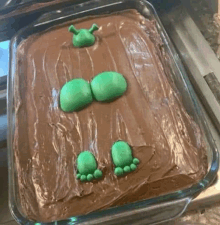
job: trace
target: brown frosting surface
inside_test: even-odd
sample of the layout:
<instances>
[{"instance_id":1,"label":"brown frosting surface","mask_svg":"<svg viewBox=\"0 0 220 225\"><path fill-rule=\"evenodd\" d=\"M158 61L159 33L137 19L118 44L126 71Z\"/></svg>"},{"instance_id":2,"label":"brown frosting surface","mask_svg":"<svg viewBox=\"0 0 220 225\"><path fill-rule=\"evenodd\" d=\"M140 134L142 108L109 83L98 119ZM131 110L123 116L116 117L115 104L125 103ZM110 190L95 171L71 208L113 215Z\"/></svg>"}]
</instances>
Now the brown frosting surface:
<instances>
[{"instance_id":1,"label":"brown frosting surface","mask_svg":"<svg viewBox=\"0 0 220 225\"><path fill-rule=\"evenodd\" d=\"M45 32L30 37L19 45L17 75L15 79L15 132L14 143L15 159L18 177L20 203L24 214L30 219L46 222L63 219L72 216L85 214L94 211L141 200L172 192L194 184L204 176L207 170L207 162L204 145L200 129L187 113L183 106L180 96L172 87L166 76L170 71L166 64L161 40L155 26L155 22L146 19L134 10L128 10L120 13L71 21L59 27L55 27ZM122 97L110 103L101 103L95 102L79 112L67 113L62 112L59 107L59 91L66 82L72 79L81 77L90 81L95 75L104 71L115 71L124 75L127 80L128 90ZM110 151L112 144L118 140L125 140L132 146L134 157L141 159L137 170L121 178L115 176ZM103 170L103 178L98 181L82 183L76 179L76 160L79 153L85 150L91 151L97 159L99 169ZM73 24L78 28L89 28L94 22L101 28L94 33L97 39L94 46L83 48L74 48L72 44L72 34L68 32L69 25Z\"/></svg>"}]
</instances>

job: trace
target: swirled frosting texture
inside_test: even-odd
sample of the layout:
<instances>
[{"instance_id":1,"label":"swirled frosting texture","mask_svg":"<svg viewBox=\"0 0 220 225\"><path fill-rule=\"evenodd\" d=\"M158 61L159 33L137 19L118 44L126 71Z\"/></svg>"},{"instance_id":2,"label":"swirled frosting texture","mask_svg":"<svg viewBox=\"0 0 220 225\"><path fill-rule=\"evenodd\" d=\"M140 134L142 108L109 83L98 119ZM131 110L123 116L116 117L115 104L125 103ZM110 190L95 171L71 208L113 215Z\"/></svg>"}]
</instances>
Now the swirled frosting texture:
<instances>
[{"instance_id":1,"label":"swirled frosting texture","mask_svg":"<svg viewBox=\"0 0 220 225\"><path fill-rule=\"evenodd\" d=\"M75 215L79 215L156 196L178 190L191 185L203 177L207 169L207 163L204 146L200 129L187 113L177 92L175 92L166 76L170 71L165 62L165 54L154 21L147 20L134 9L116 14L87 18L70 22L59 27L55 27L43 33L30 37L19 45L17 73L15 80L15 128L14 149L18 180L20 201L23 213L30 219L47 222L66 218ZM86 108L79 112L65 113L59 109L59 91L66 82L74 78L83 78L91 81L94 76L104 71L115 71L124 75L128 84L128 90L122 97L110 103L104 103L94 102ZM113 143L118 140L124 140L132 146L134 156L141 160L137 170L124 177L119 178L114 175L110 149ZM91 151L97 159L98 166L103 172L103 180L83 183L76 180L76 160L78 154L85 150ZM74 48L72 44L72 34L68 32L69 25L74 24L77 29L90 27L95 22L101 28L95 32L96 40L94 46L83 48Z\"/></svg>"}]
</instances>

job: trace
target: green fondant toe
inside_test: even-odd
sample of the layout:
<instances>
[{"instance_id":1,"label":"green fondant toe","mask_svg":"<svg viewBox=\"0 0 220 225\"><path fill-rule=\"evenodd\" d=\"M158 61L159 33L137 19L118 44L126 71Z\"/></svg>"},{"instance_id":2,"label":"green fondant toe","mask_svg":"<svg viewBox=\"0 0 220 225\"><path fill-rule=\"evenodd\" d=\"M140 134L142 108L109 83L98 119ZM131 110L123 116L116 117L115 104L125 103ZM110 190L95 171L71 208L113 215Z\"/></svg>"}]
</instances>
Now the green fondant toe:
<instances>
[{"instance_id":1,"label":"green fondant toe","mask_svg":"<svg viewBox=\"0 0 220 225\"><path fill-rule=\"evenodd\" d=\"M136 170L137 166L135 164L131 164L130 167L132 171Z\"/></svg>"},{"instance_id":2,"label":"green fondant toe","mask_svg":"<svg viewBox=\"0 0 220 225\"><path fill-rule=\"evenodd\" d=\"M132 171L131 170L129 166L125 166L124 168L124 172L128 173Z\"/></svg>"},{"instance_id":3,"label":"green fondant toe","mask_svg":"<svg viewBox=\"0 0 220 225\"><path fill-rule=\"evenodd\" d=\"M80 179L82 182L87 180L87 179L86 175L82 175L80 178Z\"/></svg>"},{"instance_id":4,"label":"green fondant toe","mask_svg":"<svg viewBox=\"0 0 220 225\"><path fill-rule=\"evenodd\" d=\"M118 141L114 143L111 150L112 159L114 164L116 168L115 167L114 173L118 176L120 176L124 174L124 173L128 173L135 170L138 167L136 166L139 162L140 161L136 158L133 158L132 154L132 150L128 143L123 141Z\"/></svg>"},{"instance_id":5,"label":"green fondant toe","mask_svg":"<svg viewBox=\"0 0 220 225\"><path fill-rule=\"evenodd\" d=\"M102 171L98 169L97 168L97 163L94 156L91 152L87 151L86 151L79 153L77 160L77 169L78 173L77 175L77 179L81 179L79 180L84 181L86 180L89 181L93 180L93 178L97 178L95 179L102 177Z\"/></svg>"},{"instance_id":6,"label":"green fondant toe","mask_svg":"<svg viewBox=\"0 0 220 225\"><path fill-rule=\"evenodd\" d=\"M94 173L94 177L97 178L97 179L102 177L102 171L97 169Z\"/></svg>"},{"instance_id":7,"label":"green fondant toe","mask_svg":"<svg viewBox=\"0 0 220 225\"><path fill-rule=\"evenodd\" d=\"M124 173L123 169L121 167L117 167L116 169L115 167L114 173L118 176L122 176Z\"/></svg>"},{"instance_id":8,"label":"green fondant toe","mask_svg":"<svg viewBox=\"0 0 220 225\"><path fill-rule=\"evenodd\" d=\"M93 175L92 174L88 174L87 176L87 180L90 181L93 179Z\"/></svg>"},{"instance_id":9,"label":"green fondant toe","mask_svg":"<svg viewBox=\"0 0 220 225\"><path fill-rule=\"evenodd\" d=\"M139 164L139 159L135 158L134 157L133 162L135 165Z\"/></svg>"}]
</instances>

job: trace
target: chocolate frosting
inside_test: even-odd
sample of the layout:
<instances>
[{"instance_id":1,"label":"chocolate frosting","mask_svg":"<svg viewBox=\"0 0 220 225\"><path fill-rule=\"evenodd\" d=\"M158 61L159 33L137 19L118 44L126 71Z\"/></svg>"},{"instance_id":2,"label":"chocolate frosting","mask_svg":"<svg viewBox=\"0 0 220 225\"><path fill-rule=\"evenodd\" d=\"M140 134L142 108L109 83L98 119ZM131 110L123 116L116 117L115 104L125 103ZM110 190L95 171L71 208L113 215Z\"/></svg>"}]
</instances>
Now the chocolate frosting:
<instances>
[{"instance_id":1,"label":"chocolate frosting","mask_svg":"<svg viewBox=\"0 0 220 225\"><path fill-rule=\"evenodd\" d=\"M163 46L155 25L155 21L146 19L135 10L130 10L115 14L95 17L91 17L69 22L28 38L19 45L17 55L18 59L17 74L15 78L15 125L14 148L19 190L19 197L23 213L30 219L46 222L63 219L73 216L86 214L90 212L149 198L178 190L191 185L203 178L207 170L207 159L201 131L198 126L187 113L184 107L179 94L174 89L167 77L171 72L166 63ZM105 71L115 71L124 75L128 84L128 89L122 97L110 103L94 102L80 112L66 113L59 109L59 93L63 85L68 81L74 78L83 78L89 81L96 75ZM134 156L140 159L140 163L135 171L123 177L117 177L114 173L114 168L111 156L111 145L118 140L127 141L132 148ZM86 150L91 151L97 160L98 166L103 172L103 179L83 183L76 179L76 160L79 153ZM72 23L77 29L90 27L94 22L101 28L93 34L97 37L94 46L82 48L74 48L72 42L72 34L68 32L68 28Z\"/></svg>"}]
</instances>

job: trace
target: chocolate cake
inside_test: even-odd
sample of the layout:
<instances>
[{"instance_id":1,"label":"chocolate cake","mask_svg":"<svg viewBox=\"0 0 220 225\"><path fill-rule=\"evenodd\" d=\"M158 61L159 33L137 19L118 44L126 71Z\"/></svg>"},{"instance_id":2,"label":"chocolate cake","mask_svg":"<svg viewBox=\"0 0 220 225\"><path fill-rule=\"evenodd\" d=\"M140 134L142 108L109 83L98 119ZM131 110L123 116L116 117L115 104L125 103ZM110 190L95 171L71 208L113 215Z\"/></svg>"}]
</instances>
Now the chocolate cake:
<instances>
[{"instance_id":1,"label":"chocolate cake","mask_svg":"<svg viewBox=\"0 0 220 225\"><path fill-rule=\"evenodd\" d=\"M73 216L86 214L91 212L150 198L189 187L203 178L207 170L207 162L206 151L202 131L189 115L183 105L180 95L175 89L168 76L171 71L167 62L163 44L156 28L155 21L146 19L135 10L129 10L112 14L85 18L69 22L29 37L20 44L17 51L17 70L15 80L15 125L14 150L18 181L20 203L24 214L28 219L46 222L63 219ZM94 101L82 110L75 112L65 112L61 110L59 100L60 91L64 84L75 78L82 78L90 82L96 75L106 71L114 71L123 75L127 83L127 90L121 97L111 102L102 102ZM124 141L131 147L133 156L140 160L136 170L120 177L114 174L114 166L111 155L111 146L118 141ZM76 161L79 154L87 150L93 154L102 173L102 178L88 182L82 182L77 179ZM73 46L72 39L73 35L68 31L68 27L73 24L77 29L88 28L95 23L100 27L94 33L96 39L94 45L87 47L77 48Z\"/></svg>"}]
</instances>

